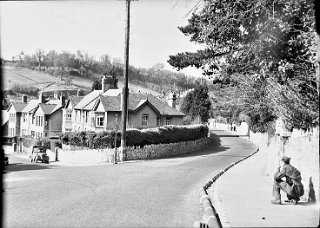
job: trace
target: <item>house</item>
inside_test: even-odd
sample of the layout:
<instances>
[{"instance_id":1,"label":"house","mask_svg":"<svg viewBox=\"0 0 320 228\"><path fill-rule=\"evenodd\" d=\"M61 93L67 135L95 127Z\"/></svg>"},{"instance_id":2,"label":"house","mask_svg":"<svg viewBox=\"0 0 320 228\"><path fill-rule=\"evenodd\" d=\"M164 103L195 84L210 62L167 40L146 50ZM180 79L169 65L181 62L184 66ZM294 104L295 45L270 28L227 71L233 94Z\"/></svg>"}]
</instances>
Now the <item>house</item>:
<instances>
[{"instance_id":1,"label":"house","mask_svg":"<svg viewBox=\"0 0 320 228\"><path fill-rule=\"evenodd\" d=\"M29 100L29 101L25 107L23 108L21 118L21 131L20 135L23 136L31 135L31 131L32 131L31 127L31 123L33 118L33 113L39 104L39 100L37 99L33 99L35 100Z\"/></svg>"},{"instance_id":2,"label":"house","mask_svg":"<svg viewBox=\"0 0 320 228\"><path fill-rule=\"evenodd\" d=\"M83 96L79 96L70 96L68 100L67 100L62 112L63 112L63 120L65 121L62 121L62 132L68 132L73 131L75 127L73 123L75 122L76 112L74 108L83 98Z\"/></svg>"},{"instance_id":3,"label":"house","mask_svg":"<svg viewBox=\"0 0 320 228\"><path fill-rule=\"evenodd\" d=\"M39 94L39 99L30 100L28 101L27 96L22 96L22 102L12 102L7 111L9 116L9 120L8 129L10 137L17 136L30 136L38 138L41 137L53 136L58 134L62 132L62 109L64 105L64 99L62 96L58 99L50 100L46 102L42 93Z\"/></svg>"},{"instance_id":4,"label":"house","mask_svg":"<svg viewBox=\"0 0 320 228\"><path fill-rule=\"evenodd\" d=\"M8 110L7 111L9 116L8 131L8 136L12 137L19 136L20 136L21 128L21 113L23 109L28 105L24 99L23 102L12 102L9 106Z\"/></svg>"},{"instance_id":5,"label":"house","mask_svg":"<svg viewBox=\"0 0 320 228\"><path fill-rule=\"evenodd\" d=\"M75 98L69 99L64 109L63 131L96 131L96 132L113 129L120 127L122 108L122 89L116 89L111 85L106 85L111 81L104 81L103 79L102 90L95 90L90 93L79 100ZM141 129L145 128L149 128L166 125L179 125L183 124L183 118L185 115L154 96L150 94L131 93L128 98L128 113L127 128L137 128ZM174 105L175 100L173 96L172 104Z\"/></svg>"},{"instance_id":6,"label":"house","mask_svg":"<svg viewBox=\"0 0 320 228\"><path fill-rule=\"evenodd\" d=\"M185 115L171 107L166 103L160 100L154 96L150 94L129 94L128 101L128 113L127 128L136 128L140 129L157 127L165 125L183 125L183 118ZM120 125L121 114L121 110L122 94L121 95L112 97L112 96L101 95L95 102L94 106L92 110L96 119L95 128L101 127L104 129L114 129L116 125ZM101 123L104 123L103 127Z\"/></svg>"}]
</instances>

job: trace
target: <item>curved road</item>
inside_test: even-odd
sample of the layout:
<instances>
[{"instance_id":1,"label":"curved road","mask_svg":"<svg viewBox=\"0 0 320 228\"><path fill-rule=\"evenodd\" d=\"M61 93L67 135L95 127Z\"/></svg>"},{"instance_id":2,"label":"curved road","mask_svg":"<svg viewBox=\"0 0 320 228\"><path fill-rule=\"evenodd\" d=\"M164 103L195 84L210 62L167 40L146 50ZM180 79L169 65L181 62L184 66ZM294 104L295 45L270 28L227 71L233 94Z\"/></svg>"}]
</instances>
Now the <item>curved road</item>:
<instances>
[{"instance_id":1,"label":"curved road","mask_svg":"<svg viewBox=\"0 0 320 228\"><path fill-rule=\"evenodd\" d=\"M113 227L117 226L128 227L147 227L151 226L164 227L193 227L193 222L200 219L199 189L209 179L230 164L253 152L256 148L253 144L244 139L230 135L222 131L213 131L215 137L221 137L221 146L179 157L155 160L126 162L114 165L84 166L80 167L62 166L52 163L48 165L44 164L33 164L24 159L13 156L9 158L11 163L17 162L8 166L8 170L4 177L4 227Z\"/></svg>"}]
</instances>

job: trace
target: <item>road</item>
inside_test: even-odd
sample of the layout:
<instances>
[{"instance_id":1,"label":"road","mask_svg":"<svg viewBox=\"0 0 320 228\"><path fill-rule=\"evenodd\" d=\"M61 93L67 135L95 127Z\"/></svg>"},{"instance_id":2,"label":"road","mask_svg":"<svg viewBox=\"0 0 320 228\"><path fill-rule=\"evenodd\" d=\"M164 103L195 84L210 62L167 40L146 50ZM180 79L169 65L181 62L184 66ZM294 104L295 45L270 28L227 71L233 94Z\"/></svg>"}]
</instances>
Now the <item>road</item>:
<instances>
[{"instance_id":1,"label":"road","mask_svg":"<svg viewBox=\"0 0 320 228\"><path fill-rule=\"evenodd\" d=\"M253 152L256 148L252 143L239 137L234 137L222 131L214 131L214 135L221 138L221 146L179 157L155 160L126 162L113 165L84 166L80 167L63 166L54 163L48 164L33 164L25 159L10 155L10 164L4 178L4 227L137 227L192 227L193 222L200 219L199 189L208 180L228 165Z\"/></svg>"}]
</instances>

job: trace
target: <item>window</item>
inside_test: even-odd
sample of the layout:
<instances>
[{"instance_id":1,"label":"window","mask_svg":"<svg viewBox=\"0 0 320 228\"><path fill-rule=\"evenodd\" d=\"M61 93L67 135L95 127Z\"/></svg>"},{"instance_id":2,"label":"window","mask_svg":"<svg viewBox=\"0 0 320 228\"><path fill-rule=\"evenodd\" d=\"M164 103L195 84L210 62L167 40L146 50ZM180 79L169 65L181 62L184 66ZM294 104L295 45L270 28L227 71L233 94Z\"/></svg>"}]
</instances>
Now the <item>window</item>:
<instances>
[{"instance_id":1,"label":"window","mask_svg":"<svg viewBox=\"0 0 320 228\"><path fill-rule=\"evenodd\" d=\"M36 126L43 126L43 116L36 116Z\"/></svg>"},{"instance_id":2,"label":"window","mask_svg":"<svg viewBox=\"0 0 320 228\"><path fill-rule=\"evenodd\" d=\"M88 122L88 111L83 111L83 122L86 123Z\"/></svg>"},{"instance_id":3,"label":"window","mask_svg":"<svg viewBox=\"0 0 320 228\"><path fill-rule=\"evenodd\" d=\"M157 116L157 126L160 126L161 124L161 116Z\"/></svg>"},{"instance_id":4,"label":"window","mask_svg":"<svg viewBox=\"0 0 320 228\"><path fill-rule=\"evenodd\" d=\"M10 131L9 129L10 136L14 136L15 130L14 128L10 128Z\"/></svg>"},{"instance_id":5,"label":"window","mask_svg":"<svg viewBox=\"0 0 320 228\"><path fill-rule=\"evenodd\" d=\"M22 136L25 136L26 134L26 129L22 129Z\"/></svg>"},{"instance_id":6,"label":"window","mask_svg":"<svg viewBox=\"0 0 320 228\"><path fill-rule=\"evenodd\" d=\"M15 115L15 113L11 113L9 116L9 122L15 122L16 113Z\"/></svg>"},{"instance_id":7,"label":"window","mask_svg":"<svg viewBox=\"0 0 320 228\"><path fill-rule=\"evenodd\" d=\"M148 126L149 119L149 115L147 114L143 114L142 117L142 126Z\"/></svg>"},{"instance_id":8,"label":"window","mask_svg":"<svg viewBox=\"0 0 320 228\"><path fill-rule=\"evenodd\" d=\"M101 115L97 115L96 118L96 126L99 127L103 127L104 123L104 117L101 113Z\"/></svg>"},{"instance_id":9,"label":"window","mask_svg":"<svg viewBox=\"0 0 320 228\"><path fill-rule=\"evenodd\" d=\"M35 131L31 131L31 137L34 138L35 136Z\"/></svg>"},{"instance_id":10,"label":"window","mask_svg":"<svg viewBox=\"0 0 320 228\"><path fill-rule=\"evenodd\" d=\"M35 124L35 115L33 115L32 118L32 124Z\"/></svg>"},{"instance_id":11,"label":"window","mask_svg":"<svg viewBox=\"0 0 320 228\"><path fill-rule=\"evenodd\" d=\"M172 119L171 117L166 117L166 125L171 125Z\"/></svg>"},{"instance_id":12,"label":"window","mask_svg":"<svg viewBox=\"0 0 320 228\"><path fill-rule=\"evenodd\" d=\"M23 113L22 118L23 116L23 121L24 123L27 122L27 113Z\"/></svg>"},{"instance_id":13,"label":"window","mask_svg":"<svg viewBox=\"0 0 320 228\"><path fill-rule=\"evenodd\" d=\"M67 110L66 113L66 115L65 120L68 121L72 121L72 111L71 110Z\"/></svg>"}]
</instances>

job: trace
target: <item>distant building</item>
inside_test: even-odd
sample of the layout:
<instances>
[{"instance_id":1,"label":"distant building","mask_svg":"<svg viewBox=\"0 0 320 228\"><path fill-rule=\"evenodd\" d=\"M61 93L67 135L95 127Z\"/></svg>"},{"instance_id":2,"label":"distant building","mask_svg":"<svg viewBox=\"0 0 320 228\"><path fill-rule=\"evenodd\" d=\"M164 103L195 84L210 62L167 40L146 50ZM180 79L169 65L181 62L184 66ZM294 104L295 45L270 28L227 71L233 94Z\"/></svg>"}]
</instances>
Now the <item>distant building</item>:
<instances>
[{"instance_id":1,"label":"distant building","mask_svg":"<svg viewBox=\"0 0 320 228\"><path fill-rule=\"evenodd\" d=\"M83 97L71 97L67 102L63 110L63 132L74 131L95 131L97 132L116 128L116 126L120 127L121 120L121 116L122 89L114 89L114 83L110 80L105 80L106 76L103 81L101 90L95 90ZM128 100L128 115L127 128L149 128L166 125L178 125L183 124L183 120L184 114L169 106L168 104L149 94L144 94L138 93L134 94L130 93Z\"/></svg>"},{"instance_id":2,"label":"distant building","mask_svg":"<svg viewBox=\"0 0 320 228\"><path fill-rule=\"evenodd\" d=\"M20 136L21 122L21 113L24 107L25 108L27 104L28 103L20 103L14 102L10 104L8 110L9 119L8 128L8 136L12 137L16 136Z\"/></svg>"},{"instance_id":3,"label":"distant building","mask_svg":"<svg viewBox=\"0 0 320 228\"><path fill-rule=\"evenodd\" d=\"M8 110L9 118L8 133L10 137L19 136L30 136L34 138L47 137L58 135L62 132L62 109L64 106L64 98L61 96L60 98L47 101L46 102L41 92L39 95L39 99L36 99L27 101L27 96L22 96L22 103L12 102Z\"/></svg>"}]
</instances>

